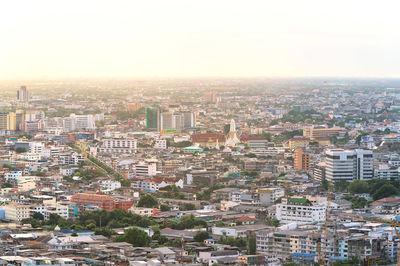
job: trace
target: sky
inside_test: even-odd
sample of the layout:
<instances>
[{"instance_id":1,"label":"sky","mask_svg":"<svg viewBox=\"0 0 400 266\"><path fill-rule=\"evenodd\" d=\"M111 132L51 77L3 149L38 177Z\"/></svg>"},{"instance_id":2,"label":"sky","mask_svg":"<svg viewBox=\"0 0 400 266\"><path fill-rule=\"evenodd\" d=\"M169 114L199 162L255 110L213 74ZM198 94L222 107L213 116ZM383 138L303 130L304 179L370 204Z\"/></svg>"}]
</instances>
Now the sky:
<instances>
[{"instance_id":1,"label":"sky","mask_svg":"<svg viewBox=\"0 0 400 266\"><path fill-rule=\"evenodd\" d=\"M139 0L67 0L62 1L46 0L14 0L0 2L0 79L44 78L137 77L350 77L400 77L400 30L399 1L337 0L333 1L311 0L250 0L246 1L224 0Z\"/></svg>"}]
</instances>

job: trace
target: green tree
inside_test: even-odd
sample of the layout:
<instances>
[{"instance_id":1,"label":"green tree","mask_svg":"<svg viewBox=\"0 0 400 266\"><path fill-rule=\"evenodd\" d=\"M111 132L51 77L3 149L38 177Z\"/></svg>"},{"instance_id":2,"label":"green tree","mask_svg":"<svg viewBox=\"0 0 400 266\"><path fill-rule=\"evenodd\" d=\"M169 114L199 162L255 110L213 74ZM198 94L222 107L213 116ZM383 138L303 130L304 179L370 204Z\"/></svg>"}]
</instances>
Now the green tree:
<instances>
[{"instance_id":1,"label":"green tree","mask_svg":"<svg viewBox=\"0 0 400 266\"><path fill-rule=\"evenodd\" d=\"M322 180L321 184L321 188L326 191L329 189L329 181L324 177Z\"/></svg>"},{"instance_id":2,"label":"green tree","mask_svg":"<svg viewBox=\"0 0 400 266\"><path fill-rule=\"evenodd\" d=\"M399 190L391 184L390 183L386 183L388 184L385 184L372 194L372 196L374 200L378 200L386 197L398 195L399 194Z\"/></svg>"},{"instance_id":3,"label":"green tree","mask_svg":"<svg viewBox=\"0 0 400 266\"><path fill-rule=\"evenodd\" d=\"M266 225L277 227L280 225L280 221L277 219L272 219L268 217L267 219L266 217L266 222L265 220Z\"/></svg>"},{"instance_id":4,"label":"green tree","mask_svg":"<svg viewBox=\"0 0 400 266\"><path fill-rule=\"evenodd\" d=\"M160 210L164 212L166 211L170 211L171 208L167 205L163 204L160 206Z\"/></svg>"},{"instance_id":5,"label":"green tree","mask_svg":"<svg viewBox=\"0 0 400 266\"><path fill-rule=\"evenodd\" d=\"M352 183L351 182L347 188L349 192L353 194L368 193L369 191L369 186L367 182L362 180L354 180Z\"/></svg>"},{"instance_id":6,"label":"green tree","mask_svg":"<svg viewBox=\"0 0 400 266\"><path fill-rule=\"evenodd\" d=\"M206 231L198 231L194 236L194 240L197 242L202 242L206 239L210 238L209 233Z\"/></svg>"},{"instance_id":7,"label":"green tree","mask_svg":"<svg viewBox=\"0 0 400 266\"><path fill-rule=\"evenodd\" d=\"M32 218L38 220L43 221L44 220L44 216L40 213L38 212L34 212L32 216Z\"/></svg>"},{"instance_id":8,"label":"green tree","mask_svg":"<svg viewBox=\"0 0 400 266\"><path fill-rule=\"evenodd\" d=\"M158 200L153 196L149 194L142 194L140 197L139 201L137 205L137 207L154 208L158 206Z\"/></svg>"},{"instance_id":9,"label":"green tree","mask_svg":"<svg viewBox=\"0 0 400 266\"><path fill-rule=\"evenodd\" d=\"M16 147L16 152L19 153L25 153L26 151L26 149L22 147L18 147L17 149Z\"/></svg>"},{"instance_id":10,"label":"green tree","mask_svg":"<svg viewBox=\"0 0 400 266\"><path fill-rule=\"evenodd\" d=\"M347 190L347 186L350 184L345 180L339 180L334 183L334 186L335 192L345 192Z\"/></svg>"},{"instance_id":11,"label":"green tree","mask_svg":"<svg viewBox=\"0 0 400 266\"><path fill-rule=\"evenodd\" d=\"M184 203L183 207L181 209L186 211L191 210L195 210L196 208L194 204L190 203Z\"/></svg>"},{"instance_id":12,"label":"green tree","mask_svg":"<svg viewBox=\"0 0 400 266\"><path fill-rule=\"evenodd\" d=\"M125 230L125 234L122 236L117 236L115 239L116 242L127 242L135 246L136 247L145 247L149 246L151 240L147 233L137 228L130 228L132 229Z\"/></svg>"},{"instance_id":13,"label":"green tree","mask_svg":"<svg viewBox=\"0 0 400 266\"><path fill-rule=\"evenodd\" d=\"M256 253L256 238L253 236L252 236L248 238L248 254L251 255L257 254Z\"/></svg>"}]
</instances>

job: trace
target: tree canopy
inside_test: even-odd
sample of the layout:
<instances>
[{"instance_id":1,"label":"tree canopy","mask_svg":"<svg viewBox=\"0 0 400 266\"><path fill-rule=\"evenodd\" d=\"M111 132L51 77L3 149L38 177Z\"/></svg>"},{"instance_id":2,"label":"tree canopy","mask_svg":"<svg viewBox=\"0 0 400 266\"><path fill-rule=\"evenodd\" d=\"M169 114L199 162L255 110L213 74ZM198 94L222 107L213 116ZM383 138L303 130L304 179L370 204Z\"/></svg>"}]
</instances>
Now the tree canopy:
<instances>
[{"instance_id":1,"label":"tree canopy","mask_svg":"<svg viewBox=\"0 0 400 266\"><path fill-rule=\"evenodd\" d=\"M142 194L140 197L139 201L137 205L137 207L154 208L158 206L158 199L153 196L149 194Z\"/></svg>"},{"instance_id":2,"label":"tree canopy","mask_svg":"<svg viewBox=\"0 0 400 266\"><path fill-rule=\"evenodd\" d=\"M137 228L133 228L125 230L124 235L115 237L115 241L118 242L127 242L135 246L136 247L146 247L150 245L151 239L147 234L146 232Z\"/></svg>"}]
</instances>

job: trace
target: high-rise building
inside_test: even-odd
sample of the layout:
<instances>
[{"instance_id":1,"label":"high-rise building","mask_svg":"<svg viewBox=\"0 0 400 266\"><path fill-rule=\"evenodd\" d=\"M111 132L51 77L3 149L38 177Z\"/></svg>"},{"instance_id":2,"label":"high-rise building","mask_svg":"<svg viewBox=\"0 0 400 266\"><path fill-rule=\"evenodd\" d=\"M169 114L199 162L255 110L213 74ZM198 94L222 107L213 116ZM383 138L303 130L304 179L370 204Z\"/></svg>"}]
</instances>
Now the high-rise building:
<instances>
[{"instance_id":1,"label":"high-rise building","mask_svg":"<svg viewBox=\"0 0 400 266\"><path fill-rule=\"evenodd\" d=\"M21 130L24 122L25 122L25 114L24 110L16 110L16 128L17 130Z\"/></svg>"},{"instance_id":2,"label":"high-rise building","mask_svg":"<svg viewBox=\"0 0 400 266\"><path fill-rule=\"evenodd\" d=\"M160 122L161 126L161 130L168 129L173 129L173 120L174 118L172 114L172 113L167 112L169 113L162 113L161 116Z\"/></svg>"},{"instance_id":3,"label":"high-rise building","mask_svg":"<svg viewBox=\"0 0 400 266\"><path fill-rule=\"evenodd\" d=\"M299 171L304 170L309 170L310 168L310 155L304 152L302 148L296 148L294 152L294 166L295 170Z\"/></svg>"},{"instance_id":4,"label":"high-rise building","mask_svg":"<svg viewBox=\"0 0 400 266\"><path fill-rule=\"evenodd\" d=\"M17 97L18 101L23 102L28 102L29 100L29 93L27 89L26 90L26 86L21 86L19 90L17 92Z\"/></svg>"},{"instance_id":5,"label":"high-rise building","mask_svg":"<svg viewBox=\"0 0 400 266\"><path fill-rule=\"evenodd\" d=\"M150 130L153 130L160 131L160 110L157 108L146 108L146 128Z\"/></svg>"},{"instance_id":6,"label":"high-rise building","mask_svg":"<svg viewBox=\"0 0 400 266\"><path fill-rule=\"evenodd\" d=\"M183 113L172 113L169 112L165 113L161 113L160 118L161 116L160 123L160 128L161 130L170 129L182 130L184 128L185 122L185 118Z\"/></svg>"},{"instance_id":7,"label":"high-rise building","mask_svg":"<svg viewBox=\"0 0 400 266\"><path fill-rule=\"evenodd\" d=\"M341 180L351 181L356 179L361 180L369 180L373 178L373 152L369 150L355 149L357 150L330 149L326 151L326 156L325 160L326 164L326 178L335 182Z\"/></svg>"},{"instance_id":8,"label":"high-rise building","mask_svg":"<svg viewBox=\"0 0 400 266\"><path fill-rule=\"evenodd\" d=\"M14 131L17 129L16 126L16 114L13 112L0 112L0 130Z\"/></svg>"},{"instance_id":9,"label":"high-rise building","mask_svg":"<svg viewBox=\"0 0 400 266\"><path fill-rule=\"evenodd\" d=\"M183 112L184 125L182 126L185 128L191 128L196 127L196 117L195 113L189 112Z\"/></svg>"}]
</instances>

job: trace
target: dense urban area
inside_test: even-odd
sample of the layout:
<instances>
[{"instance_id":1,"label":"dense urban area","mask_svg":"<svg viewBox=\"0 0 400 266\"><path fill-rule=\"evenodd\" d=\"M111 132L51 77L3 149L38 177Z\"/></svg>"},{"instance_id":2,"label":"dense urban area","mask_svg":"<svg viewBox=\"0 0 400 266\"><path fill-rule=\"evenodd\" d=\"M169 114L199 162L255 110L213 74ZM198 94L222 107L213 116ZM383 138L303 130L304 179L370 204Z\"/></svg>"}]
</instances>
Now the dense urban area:
<instances>
[{"instance_id":1,"label":"dense urban area","mask_svg":"<svg viewBox=\"0 0 400 266\"><path fill-rule=\"evenodd\" d=\"M400 236L397 227L400 213L400 80L322 79L168 79L40 81L2 83L0 87L0 265L115 265L122 266L179 264L184 265L397 265Z\"/></svg>"}]
</instances>

